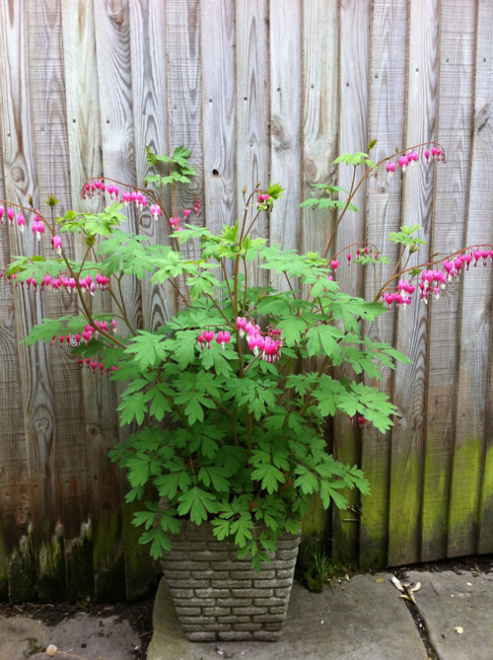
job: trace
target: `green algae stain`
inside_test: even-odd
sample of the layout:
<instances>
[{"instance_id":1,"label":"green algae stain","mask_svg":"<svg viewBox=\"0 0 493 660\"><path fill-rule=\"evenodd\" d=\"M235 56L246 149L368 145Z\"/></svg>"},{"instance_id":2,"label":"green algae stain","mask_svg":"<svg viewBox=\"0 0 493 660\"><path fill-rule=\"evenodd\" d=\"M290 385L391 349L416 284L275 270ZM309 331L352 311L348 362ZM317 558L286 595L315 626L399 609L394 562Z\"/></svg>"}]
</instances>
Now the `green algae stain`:
<instances>
[{"instance_id":1,"label":"green algae stain","mask_svg":"<svg viewBox=\"0 0 493 660\"><path fill-rule=\"evenodd\" d=\"M481 496L480 511L480 526L479 533L478 552L482 554L493 552L493 445L486 450Z\"/></svg>"},{"instance_id":2,"label":"green algae stain","mask_svg":"<svg viewBox=\"0 0 493 660\"><path fill-rule=\"evenodd\" d=\"M126 600L125 569L123 552L121 510L107 510L100 512L94 533L93 542L94 588L95 601L102 602Z\"/></svg>"},{"instance_id":3,"label":"green algae stain","mask_svg":"<svg viewBox=\"0 0 493 660\"><path fill-rule=\"evenodd\" d=\"M4 541L4 533L3 526L0 520L0 600L8 600L8 584L7 561L7 550Z\"/></svg>"},{"instance_id":4,"label":"green algae stain","mask_svg":"<svg viewBox=\"0 0 493 660\"><path fill-rule=\"evenodd\" d=\"M72 602L80 601L93 596L94 592L94 576L91 521L81 524L81 533L79 537L67 543L66 552L67 578L67 599Z\"/></svg>"},{"instance_id":5,"label":"green algae stain","mask_svg":"<svg viewBox=\"0 0 493 660\"><path fill-rule=\"evenodd\" d=\"M57 528L50 542L43 542L40 547L38 554L38 578L37 585L38 599L43 602L59 602L66 599L66 575L65 552L64 540L61 528Z\"/></svg>"},{"instance_id":6,"label":"green algae stain","mask_svg":"<svg viewBox=\"0 0 493 660\"><path fill-rule=\"evenodd\" d=\"M37 577L35 559L32 527L30 527L27 534L21 538L18 545L10 554L8 558L8 592L10 603L17 603L34 600L37 598L36 581Z\"/></svg>"},{"instance_id":7,"label":"green algae stain","mask_svg":"<svg viewBox=\"0 0 493 660\"><path fill-rule=\"evenodd\" d=\"M452 557L475 552L478 521L478 510L480 487L479 481L481 468L482 442L478 436L456 444L454 455L454 462L450 498L448 541L447 556Z\"/></svg>"},{"instance_id":8,"label":"green algae stain","mask_svg":"<svg viewBox=\"0 0 493 660\"><path fill-rule=\"evenodd\" d=\"M450 478L448 461L444 461L444 456L427 451L425 455L424 468L424 480L422 510L422 535L421 560L425 561L444 558L446 555L447 535L448 490ZM428 446L436 446L437 440L428 436Z\"/></svg>"},{"instance_id":9,"label":"green algae stain","mask_svg":"<svg viewBox=\"0 0 493 660\"><path fill-rule=\"evenodd\" d=\"M392 466L389 511L389 542L387 563L391 566L396 566L406 563L414 563L419 561L420 551L421 488L422 482L421 457L417 451L410 451L397 466Z\"/></svg>"}]
</instances>

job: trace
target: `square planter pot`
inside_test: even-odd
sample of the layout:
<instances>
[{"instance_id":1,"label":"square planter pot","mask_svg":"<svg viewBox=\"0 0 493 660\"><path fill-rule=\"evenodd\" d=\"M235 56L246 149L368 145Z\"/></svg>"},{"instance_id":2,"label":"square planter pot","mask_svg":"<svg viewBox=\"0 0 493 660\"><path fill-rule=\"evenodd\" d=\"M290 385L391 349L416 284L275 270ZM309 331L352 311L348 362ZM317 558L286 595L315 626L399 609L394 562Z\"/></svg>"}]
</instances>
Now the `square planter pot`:
<instances>
[{"instance_id":1,"label":"square planter pot","mask_svg":"<svg viewBox=\"0 0 493 660\"><path fill-rule=\"evenodd\" d=\"M186 635L190 641L239 640L254 640L275 641L281 636L287 611L301 535L285 534L279 539L277 552L270 554L272 561L263 563L260 573L253 571L249 559L238 560L236 546L225 541L219 541L212 535L212 526L207 522L198 527L186 520L180 533L172 538L171 552L166 552L161 561L165 578L170 589L176 612Z\"/></svg>"}]
</instances>

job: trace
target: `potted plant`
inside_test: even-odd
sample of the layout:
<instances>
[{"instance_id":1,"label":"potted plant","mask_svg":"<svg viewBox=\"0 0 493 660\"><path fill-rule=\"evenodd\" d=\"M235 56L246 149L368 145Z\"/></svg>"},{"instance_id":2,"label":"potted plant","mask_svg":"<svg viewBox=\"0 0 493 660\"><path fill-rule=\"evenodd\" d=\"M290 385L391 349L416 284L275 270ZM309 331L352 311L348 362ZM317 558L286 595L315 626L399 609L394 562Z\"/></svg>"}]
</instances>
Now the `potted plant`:
<instances>
[{"instance_id":1,"label":"potted plant","mask_svg":"<svg viewBox=\"0 0 493 660\"><path fill-rule=\"evenodd\" d=\"M358 380L359 373L380 379L380 368L407 359L389 345L363 336L360 321L371 322L387 308L379 301L368 301L345 294L335 280L337 255L328 263L329 239L324 256L284 251L251 234L259 215L270 212L283 191L276 183L244 195L244 216L217 234L186 222L192 209L166 209L162 199L165 186L187 185L196 172L189 162L190 152L180 146L170 157L147 153L152 174L147 177L146 188L126 188L119 182L95 179L86 182L82 197L103 194L113 202L100 214L70 212L52 221L30 207L20 207L16 219L13 204L6 213L22 230L26 222L23 212L32 212L31 230L39 236L50 233L54 258L19 256L4 273L12 281L64 290L72 299L79 315L47 320L33 329L26 341L69 342L82 367L108 374L123 385L119 410L122 424L136 424L138 429L109 453L126 472L131 486L126 501L141 499L150 485L153 493L133 521L143 528L141 543L149 543L152 557L164 557L165 573L173 590L185 630L191 639L276 639L281 631L294 570L301 523L315 492L325 507L347 505L343 490L348 487L369 494L369 484L357 467L340 464L327 450L324 422L337 411L386 432L396 410L384 394ZM166 287L179 301L179 310L159 330L133 327L128 318L121 283L126 278L151 278L152 285ZM170 227L170 245L151 245L144 237L123 230L125 204L132 204ZM403 259L390 280L377 296L389 304L407 304L417 273ZM305 202L341 208L340 222L358 187L352 187L343 203L337 198L345 191L325 186L325 198ZM114 314L92 314L87 295L98 290L112 298ZM85 238L85 252L78 262L68 257L63 245L78 233ZM393 236L410 253L418 243L415 226ZM376 166L365 153L340 157L351 166L367 166L363 178ZM384 261L376 249L364 249L356 260L364 264ZM258 286L252 273L265 268L271 276L270 286ZM199 257L191 260L181 250L188 240L199 244ZM351 368L355 378L335 377L341 364ZM409 277L388 293L404 271ZM51 196L46 203L53 208L58 201Z\"/></svg>"}]
</instances>

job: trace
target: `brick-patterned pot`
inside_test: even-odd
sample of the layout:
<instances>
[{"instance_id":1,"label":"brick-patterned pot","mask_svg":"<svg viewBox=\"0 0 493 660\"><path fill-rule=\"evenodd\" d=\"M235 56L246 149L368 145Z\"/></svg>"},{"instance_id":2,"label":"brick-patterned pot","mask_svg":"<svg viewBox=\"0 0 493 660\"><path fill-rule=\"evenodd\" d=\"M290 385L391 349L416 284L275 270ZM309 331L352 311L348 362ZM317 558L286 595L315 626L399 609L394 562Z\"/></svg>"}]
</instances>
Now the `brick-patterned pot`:
<instances>
[{"instance_id":1,"label":"brick-patterned pot","mask_svg":"<svg viewBox=\"0 0 493 660\"><path fill-rule=\"evenodd\" d=\"M282 633L287 611L300 539L300 535L285 534L279 539L277 552L272 554L272 561L263 564L259 574L251 569L250 559L238 560L236 546L225 541L219 541L212 535L212 526L207 522L198 527L186 520L180 533L172 538L172 547L170 552L165 553L161 561L165 577L169 586L177 614L187 637L192 641L235 640L253 640L276 641Z\"/></svg>"}]
</instances>

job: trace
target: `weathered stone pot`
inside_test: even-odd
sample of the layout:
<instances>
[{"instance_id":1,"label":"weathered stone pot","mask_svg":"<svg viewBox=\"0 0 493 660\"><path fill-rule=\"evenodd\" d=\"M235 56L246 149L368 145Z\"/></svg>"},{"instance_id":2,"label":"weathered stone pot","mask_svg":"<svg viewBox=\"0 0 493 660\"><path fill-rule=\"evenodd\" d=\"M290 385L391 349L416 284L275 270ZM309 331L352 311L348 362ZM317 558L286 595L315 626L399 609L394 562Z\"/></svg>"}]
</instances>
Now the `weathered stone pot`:
<instances>
[{"instance_id":1,"label":"weathered stone pot","mask_svg":"<svg viewBox=\"0 0 493 660\"><path fill-rule=\"evenodd\" d=\"M275 641L281 636L287 611L300 539L300 535L284 534L279 541L277 553L271 553L272 561L263 564L260 573L253 571L249 559L238 560L236 546L225 541L219 541L212 535L212 526L207 522L198 527L186 520L180 533L172 538L172 551L165 553L161 561L165 578L169 586L176 612L186 635L192 641L235 640L254 640Z\"/></svg>"}]
</instances>

